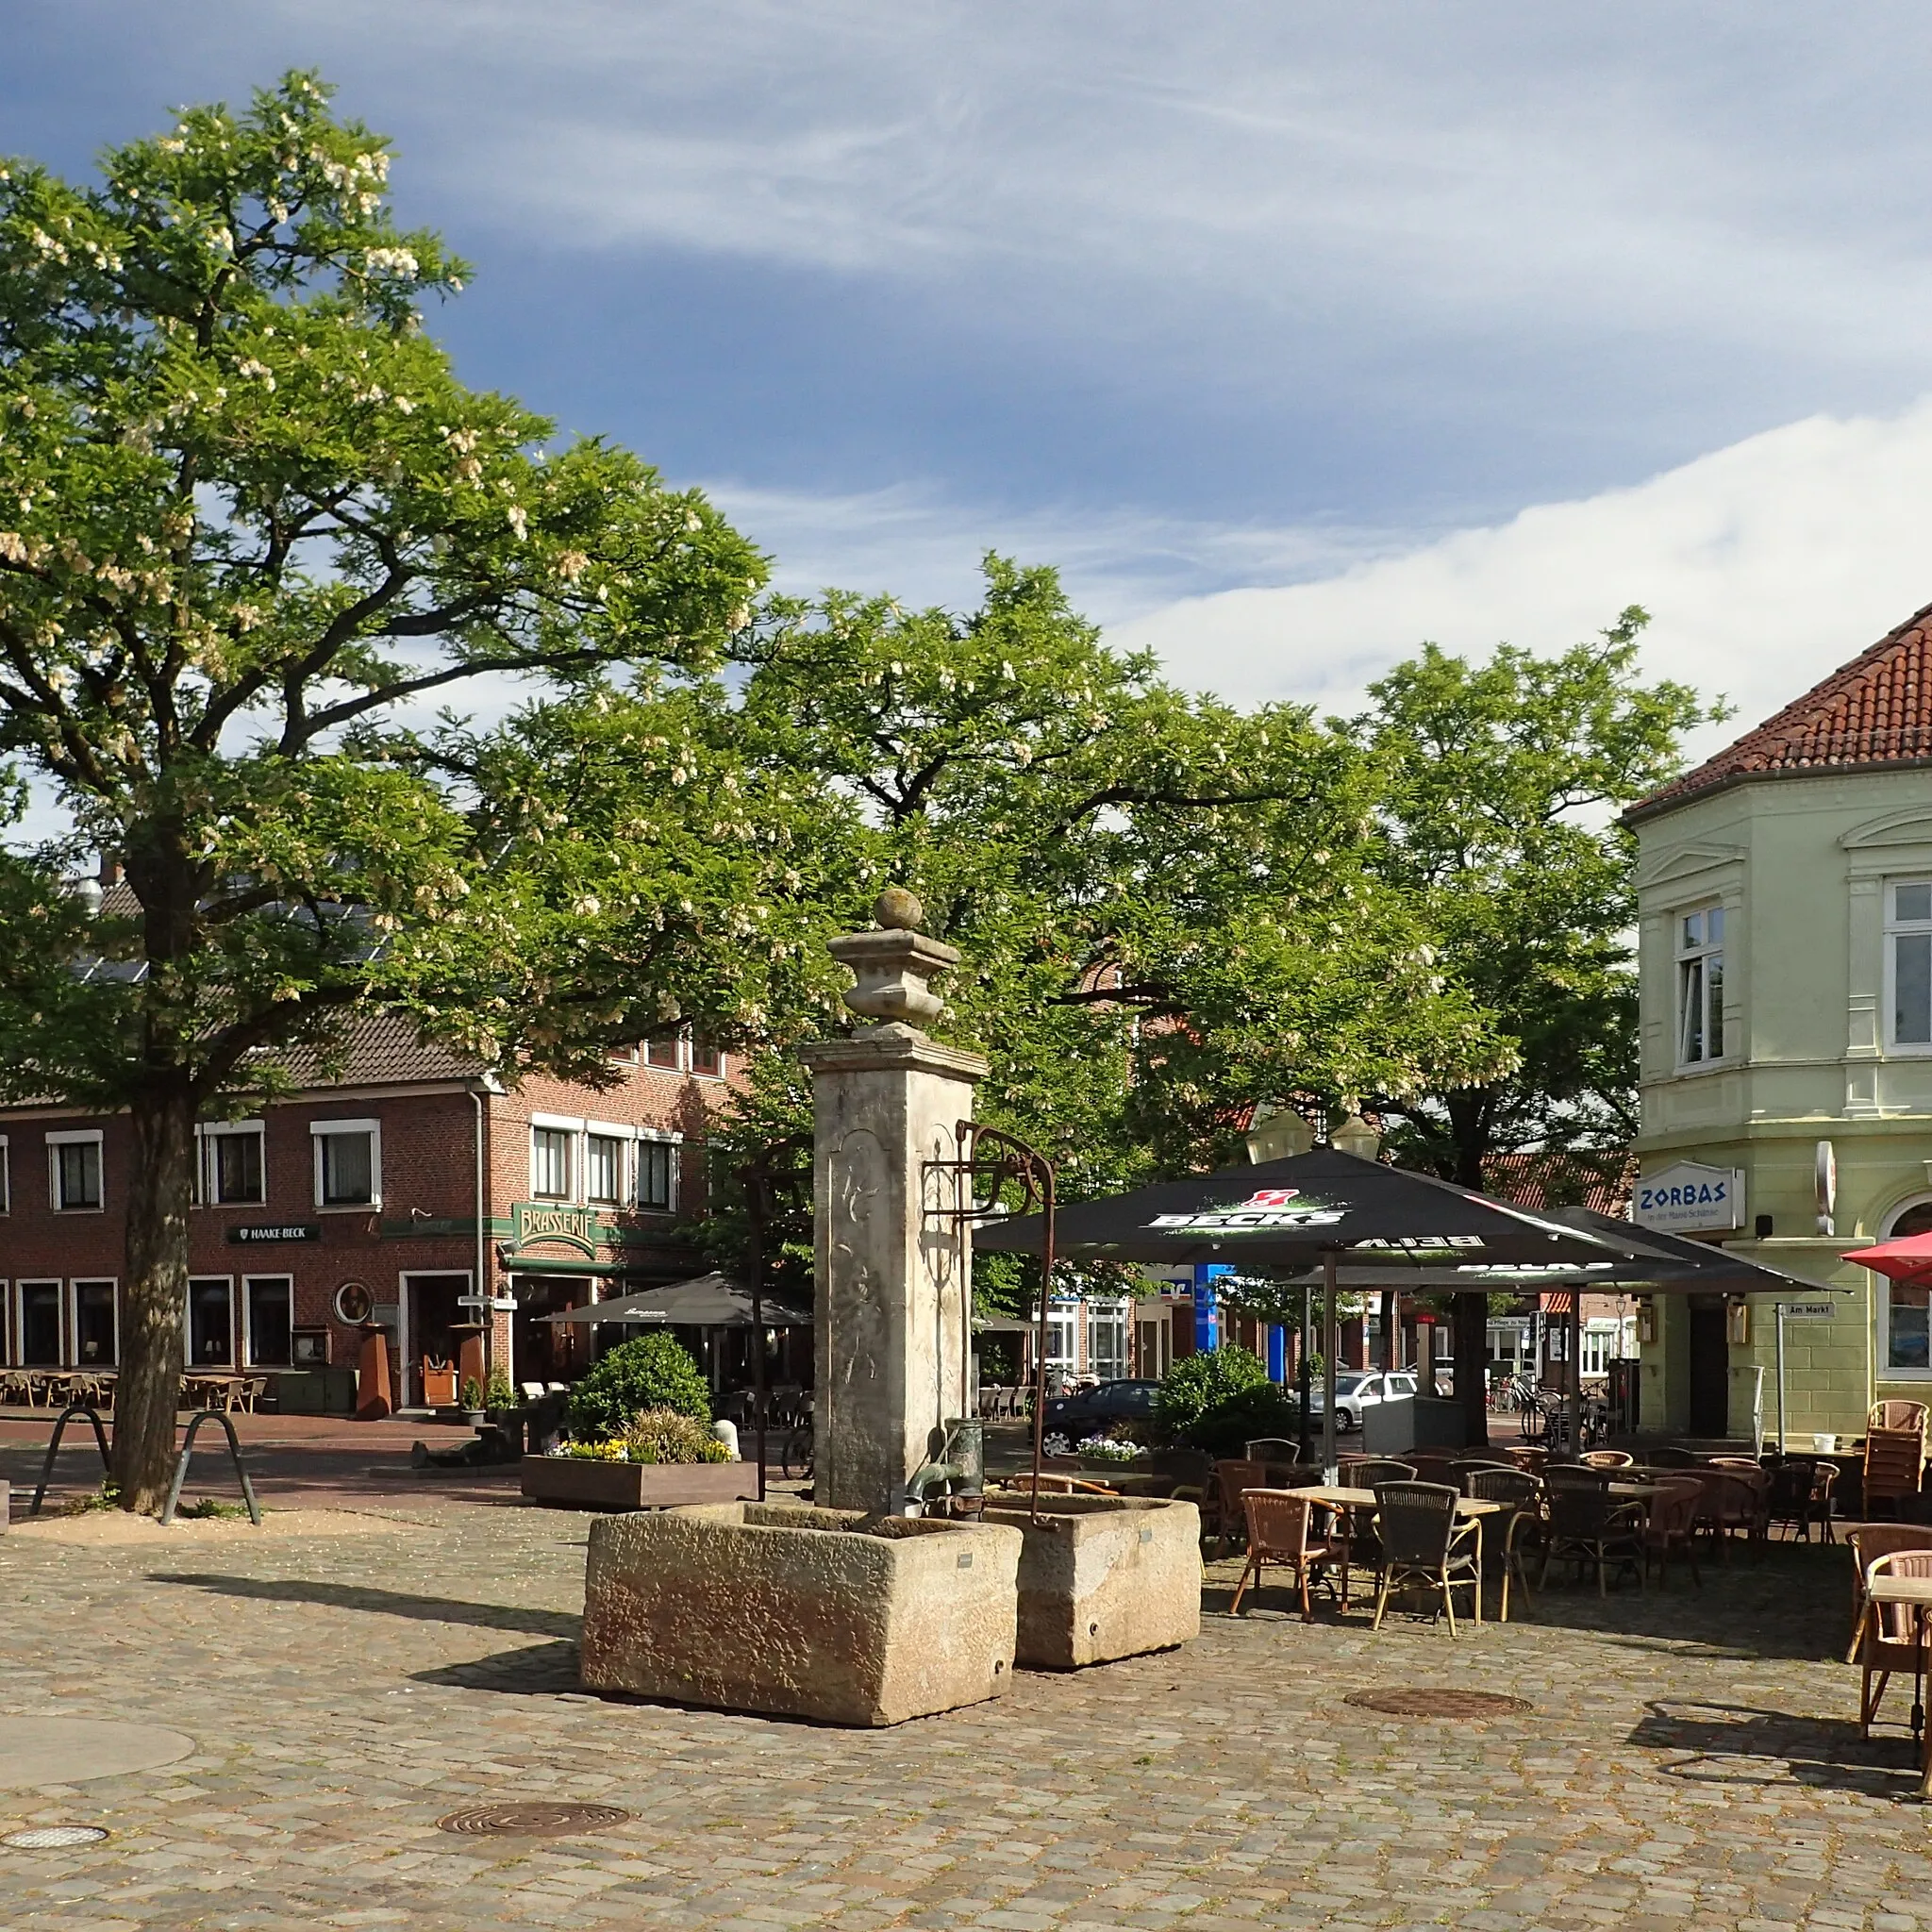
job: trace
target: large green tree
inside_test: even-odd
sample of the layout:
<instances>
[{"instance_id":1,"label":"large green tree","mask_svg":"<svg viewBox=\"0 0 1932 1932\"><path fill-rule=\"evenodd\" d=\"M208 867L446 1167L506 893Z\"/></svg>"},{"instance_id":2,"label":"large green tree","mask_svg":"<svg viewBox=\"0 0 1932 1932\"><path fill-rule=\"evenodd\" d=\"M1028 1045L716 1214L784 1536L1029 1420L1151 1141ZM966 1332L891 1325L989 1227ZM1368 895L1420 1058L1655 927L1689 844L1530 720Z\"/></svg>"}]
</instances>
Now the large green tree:
<instances>
[{"instance_id":1,"label":"large green tree","mask_svg":"<svg viewBox=\"0 0 1932 1932\"><path fill-rule=\"evenodd\" d=\"M458 290L463 271L431 234L400 232L387 206L388 148L298 73L241 110L196 108L167 134L107 152L96 183L73 185L26 161L0 170L0 753L66 820L66 833L0 861L0 1090L128 1114L133 1133L114 1471L128 1507L152 1507L165 1483L177 1390L194 1120L277 1091L284 1049L339 1039L345 1017L372 1002L403 1008L512 1073L526 1056L592 1065L600 1043L687 1013L756 1023L762 965L786 953L786 872L677 687L718 662L762 583L762 559L697 493L671 490L633 456L593 441L554 450L552 425L503 396L465 389L423 325L422 304ZM521 680L578 686L581 703L539 710L490 743L408 730L446 696ZM545 784L560 739L610 832L596 858ZM126 882L98 908L67 883L93 848L118 856ZM597 774L625 758L662 783L598 793Z\"/></svg>"},{"instance_id":2,"label":"large green tree","mask_svg":"<svg viewBox=\"0 0 1932 1932\"><path fill-rule=\"evenodd\" d=\"M1494 1156L1525 1148L1624 1149L1636 1129L1636 988L1629 945L1635 916L1633 842L1616 814L1677 771L1683 732L1722 712L1675 681L1647 682L1637 670L1638 638L1648 617L1633 606L1596 640L1546 658L1507 645L1474 664L1430 644L1370 688L1374 705L1352 728L1390 778L1374 870L1424 924L1443 972L1487 1012L1514 1051L1497 1073L1480 1080L1430 1079L1406 1091L1376 1091L1398 1158L1476 1188Z\"/></svg>"}]
</instances>

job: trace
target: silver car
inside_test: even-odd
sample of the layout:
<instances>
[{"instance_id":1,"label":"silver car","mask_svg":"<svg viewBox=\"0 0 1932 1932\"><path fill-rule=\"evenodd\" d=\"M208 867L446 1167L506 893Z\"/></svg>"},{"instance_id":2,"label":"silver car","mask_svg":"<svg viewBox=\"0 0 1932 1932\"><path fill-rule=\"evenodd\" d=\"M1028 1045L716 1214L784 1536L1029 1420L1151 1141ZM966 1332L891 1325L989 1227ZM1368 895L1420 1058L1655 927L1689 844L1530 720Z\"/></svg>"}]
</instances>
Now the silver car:
<instances>
[{"instance_id":1,"label":"silver car","mask_svg":"<svg viewBox=\"0 0 1932 1932\"><path fill-rule=\"evenodd\" d=\"M1363 1409L1388 1399L1412 1397L1418 1393L1417 1376L1407 1372L1375 1372L1347 1371L1338 1373L1336 1379L1337 1429L1345 1433L1362 1428ZM1324 1389L1319 1379L1311 1390L1310 1411L1318 1417L1325 1411Z\"/></svg>"}]
</instances>

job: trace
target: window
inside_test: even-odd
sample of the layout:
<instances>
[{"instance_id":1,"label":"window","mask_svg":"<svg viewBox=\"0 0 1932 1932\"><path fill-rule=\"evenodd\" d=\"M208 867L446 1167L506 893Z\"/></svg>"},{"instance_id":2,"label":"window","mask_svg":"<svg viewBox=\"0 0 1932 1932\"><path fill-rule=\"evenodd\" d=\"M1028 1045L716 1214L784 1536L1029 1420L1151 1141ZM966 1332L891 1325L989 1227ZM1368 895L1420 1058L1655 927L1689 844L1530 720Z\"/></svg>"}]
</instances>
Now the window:
<instances>
[{"instance_id":1,"label":"window","mask_svg":"<svg viewBox=\"0 0 1932 1932\"><path fill-rule=\"evenodd\" d=\"M624 1141L610 1135L592 1133L587 1135L585 1144L585 1191L588 1202L602 1204L616 1204L621 1200L624 1166Z\"/></svg>"},{"instance_id":2,"label":"window","mask_svg":"<svg viewBox=\"0 0 1932 1932\"><path fill-rule=\"evenodd\" d=\"M19 1365L33 1367L58 1367L61 1363L60 1282L57 1281L24 1281L18 1285Z\"/></svg>"},{"instance_id":3,"label":"window","mask_svg":"<svg viewBox=\"0 0 1932 1932\"><path fill-rule=\"evenodd\" d=\"M675 1143L668 1141L644 1140L638 1142L637 1205L641 1208L658 1211L672 1211L675 1205L676 1158Z\"/></svg>"},{"instance_id":4,"label":"window","mask_svg":"<svg viewBox=\"0 0 1932 1932\"><path fill-rule=\"evenodd\" d=\"M1089 1350L1091 1372L1100 1381L1124 1379L1128 1374L1128 1304L1124 1301L1098 1301L1089 1304Z\"/></svg>"},{"instance_id":5,"label":"window","mask_svg":"<svg viewBox=\"0 0 1932 1932\"><path fill-rule=\"evenodd\" d=\"M690 1048L690 1069L692 1074L708 1077L722 1077L724 1073L724 1056L718 1049L693 1037Z\"/></svg>"},{"instance_id":6,"label":"window","mask_svg":"<svg viewBox=\"0 0 1932 1932\"><path fill-rule=\"evenodd\" d=\"M1723 1058L1724 1053L1724 911L1721 906L1710 906L1681 915L1677 921L1678 1064L1689 1067Z\"/></svg>"},{"instance_id":7,"label":"window","mask_svg":"<svg viewBox=\"0 0 1932 1932\"><path fill-rule=\"evenodd\" d=\"M192 1277L189 1284L187 1337L187 1362L190 1367L232 1367L234 1363L232 1315L232 1281L225 1277Z\"/></svg>"},{"instance_id":8,"label":"window","mask_svg":"<svg viewBox=\"0 0 1932 1932\"><path fill-rule=\"evenodd\" d=\"M1884 1371L1916 1375L1932 1374L1932 1289L1923 1285L1911 1286L1874 1275L1874 1286L1884 1298L1881 1324ZM1932 1231L1932 1202L1920 1202L1895 1216L1885 1239L1898 1239Z\"/></svg>"},{"instance_id":9,"label":"window","mask_svg":"<svg viewBox=\"0 0 1932 1932\"><path fill-rule=\"evenodd\" d=\"M258 1123L236 1126L208 1126L202 1130L208 1179L203 1198L218 1204L261 1203L265 1198L262 1128Z\"/></svg>"},{"instance_id":10,"label":"window","mask_svg":"<svg viewBox=\"0 0 1932 1932\"><path fill-rule=\"evenodd\" d=\"M1050 1306L1046 1325L1046 1365L1073 1373L1076 1365L1076 1332L1077 1304L1065 1303Z\"/></svg>"},{"instance_id":11,"label":"window","mask_svg":"<svg viewBox=\"0 0 1932 1932\"><path fill-rule=\"evenodd\" d=\"M654 1068L675 1071L681 1067L680 1040L676 1035L650 1040L645 1046L645 1063Z\"/></svg>"},{"instance_id":12,"label":"window","mask_svg":"<svg viewBox=\"0 0 1932 1932\"><path fill-rule=\"evenodd\" d=\"M1890 1044L1904 1047L1932 1047L1932 882L1899 882L1887 888L1887 970L1890 982Z\"/></svg>"},{"instance_id":13,"label":"window","mask_svg":"<svg viewBox=\"0 0 1932 1932\"><path fill-rule=\"evenodd\" d=\"M101 1130L79 1130L48 1133L53 1206L57 1211L99 1211L103 1206Z\"/></svg>"},{"instance_id":14,"label":"window","mask_svg":"<svg viewBox=\"0 0 1932 1932\"><path fill-rule=\"evenodd\" d=\"M1607 1377L1609 1373L1609 1363L1622 1357L1623 1324L1614 1320L1597 1320L1586 1324L1581 1339L1581 1374L1586 1377Z\"/></svg>"},{"instance_id":15,"label":"window","mask_svg":"<svg viewBox=\"0 0 1932 1932\"><path fill-rule=\"evenodd\" d=\"M75 1281L72 1285L73 1306L74 1359L76 1365L88 1368L112 1367L118 1360L118 1333L116 1283L110 1279Z\"/></svg>"},{"instance_id":16,"label":"window","mask_svg":"<svg viewBox=\"0 0 1932 1932\"><path fill-rule=\"evenodd\" d=\"M245 1354L248 1367L287 1367L292 1363L291 1280L289 1276L246 1277L245 1282Z\"/></svg>"},{"instance_id":17,"label":"window","mask_svg":"<svg viewBox=\"0 0 1932 1932\"><path fill-rule=\"evenodd\" d=\"M309 1124L315 1149L315 1199L324 1209L380 1206L380 1129L374 1120L328 1120Z\"/></svg>"},{"instance_id":18,"label":"window","mask_svg":"<svg viewBox=\"0 0 1932 1932\"><path fill-rule=\"evenodd\" d=\"M571 1196L571 1145L574 1136L569 1130L551 1127L533 1127L531 1131L530 1188L533 1198L566 1201Z\"/></svg>"}]
</instances>

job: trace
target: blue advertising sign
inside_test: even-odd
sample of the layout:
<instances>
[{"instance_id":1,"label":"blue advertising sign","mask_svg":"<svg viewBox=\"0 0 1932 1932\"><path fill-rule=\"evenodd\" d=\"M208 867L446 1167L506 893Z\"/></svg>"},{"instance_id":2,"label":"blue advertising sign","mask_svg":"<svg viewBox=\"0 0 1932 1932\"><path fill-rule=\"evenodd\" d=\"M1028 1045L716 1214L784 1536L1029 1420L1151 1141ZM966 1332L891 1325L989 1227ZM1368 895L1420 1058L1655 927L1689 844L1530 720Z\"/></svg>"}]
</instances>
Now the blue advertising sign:
<instances>
[{"instance_id":1,"label":"blue advertising sign","mask_svg":"<svg viewBox=\"0 0 1932 1932\"><path fill-rule=\"evenodd\" d=\"M1220 1313L1215 1281L1235 1272L1232 1264L1204 1263L1194 1265L1193 1305L1196 1352L1208 1352L1218 1348L1220 1338Z\"/></svg>"}]
</instances>

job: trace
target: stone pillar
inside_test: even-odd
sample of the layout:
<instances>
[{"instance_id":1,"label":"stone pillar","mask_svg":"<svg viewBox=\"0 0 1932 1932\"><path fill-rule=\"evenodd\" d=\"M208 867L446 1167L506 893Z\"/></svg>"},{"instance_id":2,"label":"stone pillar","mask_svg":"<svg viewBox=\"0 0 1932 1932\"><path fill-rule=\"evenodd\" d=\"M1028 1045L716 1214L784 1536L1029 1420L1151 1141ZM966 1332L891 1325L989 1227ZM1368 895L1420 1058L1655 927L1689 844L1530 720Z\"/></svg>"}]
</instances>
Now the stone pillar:
<instances>
[{"instance_id":1,"label":"stone pillar","mask_svg":"<svg viewBox=\"0 0 1932 1932\"><path fill-rule=\"evenodd\" d=\"M815 1319L815 1500L820 1506L902 1514L908 1505L908 1478L941 1455L945 1420L972 1415L970 1227L953 1213L966 1199L962 1178L930 1165L958 1159L958 1125L972 1116L974 1086L989 1071L983 1058L933 1041L920 1027L944 1010L928 980L958 962L958 953L915 930L924 912L911 893L884 892L874 910L883 929L833 941L828 950L858 975L846 1006L872 1024L847 1039L808 1046L800 1055L814 1077Z\"/></svg>"}]
</instances>

